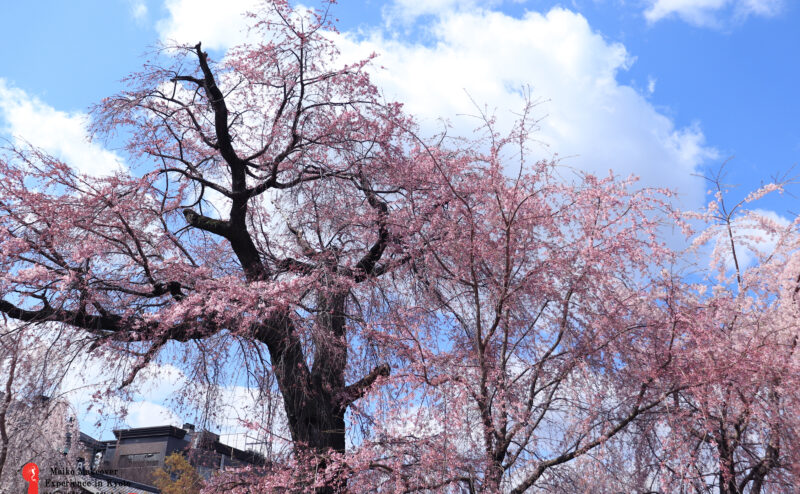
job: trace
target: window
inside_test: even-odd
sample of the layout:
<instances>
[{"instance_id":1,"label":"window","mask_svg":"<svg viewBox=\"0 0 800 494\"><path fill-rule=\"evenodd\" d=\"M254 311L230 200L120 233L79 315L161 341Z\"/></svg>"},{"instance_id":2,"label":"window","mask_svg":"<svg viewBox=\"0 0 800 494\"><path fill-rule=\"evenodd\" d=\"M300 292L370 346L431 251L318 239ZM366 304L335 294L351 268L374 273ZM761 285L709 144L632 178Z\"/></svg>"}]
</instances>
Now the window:
<instances>
[{"instance_id":1,"label":"window","mask_svg":"<svg viewBox=\"0 0 800 494\"><path fill-rule=\"evenodd\" d=\"M153 452L151 453L145 453L121 455L120 462L120 467L153 466L159 466L162 458L161 452Z\"/></svg>"}]
</instances>

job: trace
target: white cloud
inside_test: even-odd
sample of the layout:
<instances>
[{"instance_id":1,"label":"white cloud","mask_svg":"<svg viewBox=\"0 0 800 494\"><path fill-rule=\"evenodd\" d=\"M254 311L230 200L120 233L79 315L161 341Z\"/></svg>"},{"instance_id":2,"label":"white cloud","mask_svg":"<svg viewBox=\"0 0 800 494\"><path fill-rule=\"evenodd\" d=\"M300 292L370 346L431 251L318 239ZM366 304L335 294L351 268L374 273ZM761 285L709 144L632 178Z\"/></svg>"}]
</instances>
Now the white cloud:
<instances>
[{"instance_id":1,"label":"white cloud","mask_svg":"<svg viewBox=\"0 0 800 494\"><path fill-rule=\"evenodd\" d=\"M779 14L782 10L784 6L784 0L740 0L737 5L739 11L746 15L750 15L773 16Z\"/></svg>"},{"instance_id":2,"label":"white cloud","mask_svg":"<svg viewBox=\"0 0 800 494\"><path fill-rule=\"evenodd\" d=\"M180 428L183 422L180 417L174 412L165 406L147 401L132 402L127 406L128 410L128 414L125 421L130 428L150 427L164 425L172 425Z\"/></svg>"},{"instance_id":3,"label":"white cloud","mask_svg":"<svg viewBox=\"0 0 800 494\"><path fill-rule=\"evenodd\" d=\"M102 393L107 389L115 389L126 375L133 358L119 355L93 356L81 353L65 375L60 388L62 394L76 409L81 431L97 438L108 438L113 429L170 425L179 426L200 416L205 405L203 397L209 392L207 383L192 382L184 371L172 364L157 362L151 363L140 372L129 389L132 393L130 399L114 394L98 399L92 397L98 392ZM282 404L277 395L271 395L272 401L258 399L258 389L231 384L213 391L213 416L207 417L205 426L221 435L226 444L244 449L265 450L270 446L272 454L290 448L289 432ZM252 430L244 426L248 422L269 426L270 434L266 430ZM181 393L191 388L191 398L181 401Z\"/></svg>"},{"instance_id":4,"label":"white cloud","mask_svg":"<svg viewBox=\"0 0 800 494\"><path fill-rule=\"evenodd\" d=\"M131 14L135 20L139 21L144 20L147 15L148 11L147 5L143 1L139 0L131 0Z\"/></svg>"},{"instance_id":5,"label":"white cloud","mask_svg":"<svg viewBox=\"0 0 800 494\"><path fill-rule=\"evenodd\" d=\"M780 13L784 5L784 0L649 0L650 5L644 14L649 23L653 23L666 18L677 17L688 23L698 26L720 26L726 18L740 21L752 16L772 17Z\"/></svg>"},{"instance_id":6,"label":"white cloud","mask_svg":"<svg viewBox=\"0 0 800 494\"><path fill-rule=\"evenodd\" d=\"M456 116L477 113L472 100L498 109L498 116L508 124L523 103L521 88L531 86L534 97L545 102L538 107L542 130L534 137L542 142L541 157L564 156L563 164L607 175L609 168L621 175L638 174L646 185L671 186L689 196L688 206L697 207L703 203L702 185L690 175L706 160L718 157L715 151L707 145L699 124L678 129L670 118L656 110L646 99L647 93L617 82L617 74L635 62L624 46L607 40L593 30L584 16L559 7L546 14L528 12L520 19L487 9L504 0L435 0L431 2L394 1L387 10L410 17L432 14L425 27L431 41L424 45L410 42L392 32L376 30L365 37L345 32L337 37L345 60L364 58L374 51L380 55L376 63L387 70L376 70L375 80L389 98L402 101L409 112L421 118L425 130L434 131L440 117L453 119L452 134L469 135L477 122ZM224 49L242 40L246 19L240 14L252 8L254 0L233 0L219 19L215 9L203 7L207 1L165 0L171 17L160 22L161 35L192 43L202 38L204 45ZM706 2L727 0L699 0Z\"/></svg>"},{"instance_id":7,"label":"white cloud","mask_svg":"<svg viewBox=\"0 0 800 494\"><path fill-rule=\"evenodd\" d=\"M647 91L651 96L654 92L656 87L657 79L649 75L648 80Z\"/></svg>"},{"instance_id":8,"label":"white cloud","mask_svg":"<svg viewBox=\"0 0 800 494\"><path fill-rule=\"evenodd\" d=\"M168 17L159 21L156 26L162 41L193 45L202 41L204 48L223 50L244 42L247 38L245 13L249 11L256 11L261 3L257 0L227 0L222 9L218 0L166 0L165 6L169 13Z\"/></svg>"},{"instance_id":9,"label":"white cloud","mask_svg":"<svg viewBox=\"0 0 800 494\"><path fill-rule=\"evenodd\" d=\"M530 84L534 97L545 101L537 109L543 118L535 138L543 143L540 157L565 156L563 164L605 175L611 169L623 176L633 173L643 178L643 184L672 187L689 196L689 206L696 207L703 203L701 183L691 176L705 160L716 157L716 152L707 145L698 124L678 129L671 119L659 112L634 88L617 83L618 73L627 69L633 60L622 44L610 42L594 31L582 15L558 7L545 15L529 11L523 18L513 18L498 12L458 12L441 16L429 27L433 42L426 45L408 43L376 32L364 40L344 33L340 46L347 58L362 58L374 51L381 55L375 63L387 69L378 71L375 79L389 98L403 102L410 113L420 117L426 130L434 130L439 116L452 119L455 134L468 135L476 122L457 115L477 113L472 100L496 108L500 123L509 124L523 104L520 88Z\"/></svg>"},{"instance_id":10,"label":"white cloud","mask_svg":"<svg viewBox=\"0 0 800 494\"><path fill-rule=\"evenodd\" d=\"M123 167L123 161L120 156L88 140L88 115L78 112L69 113L57 110L35 97L20 89L10 86L4 79L0 78L0 122L4 123L2 131L11 135L16 144L27 142L57 157L82 172L92 175L105 175Z\"/></svg>"},{"instance_id":11,"label":"white cloud","mask_svg":"<svg viewBox=\"0 0 800 494\"><path fill-rule=\"evenodd\" d=\"M81 352L67 371L59 389L63 395L75 408L78 414L79 424L82 431L96 438L107 437L112 429L122 427L141 427L171 424L180 426L183 422L180 417L170 406L172 400L181 389L185 389L188 385L187 376L177 367L170 364L152 363L142 370L128 389L132 394L129 400L117 394L104 395L105 390L115 390L126 376L135 360L134 357L111 353L97 355ZM102 393L102 397L98 399L95 393Z\"/></svg>"}]
</instances>

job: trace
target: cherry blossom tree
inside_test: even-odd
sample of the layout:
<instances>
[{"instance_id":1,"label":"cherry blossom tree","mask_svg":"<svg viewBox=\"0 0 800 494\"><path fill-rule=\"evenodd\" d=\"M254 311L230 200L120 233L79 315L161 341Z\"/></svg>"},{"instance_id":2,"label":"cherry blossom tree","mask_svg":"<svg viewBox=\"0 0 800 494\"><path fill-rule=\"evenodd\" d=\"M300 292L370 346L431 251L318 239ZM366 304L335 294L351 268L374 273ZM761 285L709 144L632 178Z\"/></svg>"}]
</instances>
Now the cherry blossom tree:
<instances>
[{"instance_id":1,"label":"cherry blossom tree","mask_svg":"<svg viewBox=\"0 0 800 494\"><path fill-rule=\"evenodd\" d=\"M39 465L43 478L50 478L50 468L74 468L75 456L70 446L79 439L75 411L59 392L65 368L70 359L70 348L78 346L67 338L59 339L53 333L59 331L45 331L40 327L23 324L6 324L0 337L0 441L0 486L7 492L21 492L28 487L21 474L23 465L33 462Z\"/></svg>"},{"instance_id":2,"label":"cherry blossom tree","mask_svg":"<svg viewBox=\"0 0 800 494\"><path fill-rule=\"evenodd\" d=\"M235 50L221 62L214 62L200 45L174 48L169 64L151 65L128 80L130 90L105 100L94 113L98 133L126 133L128 155L142 166L98 178L81 175L64 162L31 148L8 149L0 163L0 224L3 266L1 312L21 322L61 322L90 333L95 350L134 356L136 360L118 359L119 366L127 366L119 387L125 387L172 342L184 343L181 350L201 357L194 368L206 372L236 345L239 355L269 368L276 378L296 454L315 456L317 469L325 466L324 454L345 451L345 411L391 370L386 363L355 362L347 356L355 334L349 334L348 320L359 317L355 287L387 274L410 258L407 239L416 227L405 212L412 201L420 208L433 201L431 164L407 131L414 125L396 104L383 102L365 72L366 61L333 69L336 49L321 31L332 28L323 13L293 11L285 1L273 1L255 15L252 29L264 33L265 42ZM319 491L330 492L338 482L334 475Z\"/></svg>"},{"instance_id":3,"label":"cherry blossom tree","mask_svg":"<svg viewBox=\"0 0 800 494\"><path fill-rule=\"evenodd\" d=\"M798 338L798 297L800 241L797 218L790 220L766 211L747 208L766 194L783 190L791 181L785 180L764 186L733 205L728 205L729 186L724 185L721 172L710 180L715 195L707 210L695 216L706 224L694 241L694 249L712 248L710 269L700 271L695 284L683 292L680 304L692 327L685 344L683 372L693 385L671 395L664 412L649 426L639 449L648 460L651 481L669 492L694 492L732 494L793 492L800 481L797 447L800 429L796 409L800 395L797 348Z\"/></svg>"},{"instance_id":4,"label":"cherry blossom tree","mask_svg":"<svg viewBox=\"0 0 800 494\"><path fill-rule=\"evenodd\" d=\"M681 326L661 301L672 277L659 273L673 255L658 239L657 229L668 213L668 191L635 189L631 180L603 179L579 173L567 177L553 162L526 163L531 107L507 136L497 133L493 118L483 117L485 138L453 144L453 148L467 150L447 158L461 163L459 173L447 177L446 190L440 193L446 204L417 237L426 246L407 268L415 283L407 297L389 302L383 328L396 328L377 337L400 358L392 365L418 394L413 417L405 410L383 422L417 423L416 428L385 429L373 438L384 460L378 464L388 482L399 482L399 490L438 489L452 483L476 492L524 492L558 483L564 465L595 451L641 416L650 413L683 384L675 377L670 345ZM509 174L508 163L520 163L519 174ZM417 444L421 436L428 446Z\"/></svg>"}]
</instances>

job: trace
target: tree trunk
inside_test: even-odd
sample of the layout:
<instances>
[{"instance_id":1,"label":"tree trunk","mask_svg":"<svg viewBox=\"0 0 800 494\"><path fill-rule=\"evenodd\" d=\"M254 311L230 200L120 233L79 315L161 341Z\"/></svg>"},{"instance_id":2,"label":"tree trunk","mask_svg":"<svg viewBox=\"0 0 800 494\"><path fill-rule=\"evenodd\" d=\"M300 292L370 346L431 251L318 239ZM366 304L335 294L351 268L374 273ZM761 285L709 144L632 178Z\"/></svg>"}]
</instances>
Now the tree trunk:
<instances>
[{"instance_id":1,"label":"tree trunk","mask_svg":"<svg viewBox=\"0 0 800 494\"><path fill-rule=\"evenodd\" d=\"M319 314L313 336L315 347L313 368L309 369L291 319L287 317L272 321L262 329L261 339L267 343L273 367L282 396L289 427L296 454L314 457L316 471L323 472L327 465L327 459L331 453L345 453L345 426L344 415L348 401L343 401L348 394L344 378L344 373L347 361L344 308L346 294L338 294L332 297L319 297ZM344 491L346 484L343 472L338 472L325 486L316 490L317 494L332 494Z\"/></svg>"},{"instance_id":2,"label":"tree trunk","mask_svg":"<svg viewBox=\"0 0 800 494\"><path fill-rule=\"evenodd\" d=\"M733 456L733 452L728 449L727 445L724 442L719 445L719 472L720 494L740 494L736 481Z\"/></svg>"}]
</instances>

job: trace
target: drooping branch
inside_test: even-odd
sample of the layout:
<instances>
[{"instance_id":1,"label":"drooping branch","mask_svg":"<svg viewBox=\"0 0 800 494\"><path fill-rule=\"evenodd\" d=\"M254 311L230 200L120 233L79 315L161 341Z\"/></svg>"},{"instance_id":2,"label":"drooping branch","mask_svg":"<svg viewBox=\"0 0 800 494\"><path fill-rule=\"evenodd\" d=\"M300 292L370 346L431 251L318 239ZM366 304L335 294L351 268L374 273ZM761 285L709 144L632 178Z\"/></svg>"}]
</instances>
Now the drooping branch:
<instances>
[{"instance_id":1,"label":"drooping branch","mask_svg":"<svg viewBox=\"0 0 800 494\"><path fill-rule=\"evenodd\" d=\"M123 389L130 385L141 370L148 366L152 360L163 346L169 341L168 335L166 333L152 343L150 348L140 358L135 364L127 376L117 389Z\"/></svg>"},{"instance_id":2,"label":"drooping branch","mask_svg":"<svg viewBox=\"0 0 800 494\"><path fill-rule=\"evenodd\" d=\"M10 361L8 367L5 387L0 405L0 476L1 476L5 466L9 450L9 446L10 442L7 424L7 417L13 396L12 392L19 355L18 351L19 341L16 342L17 347L12 352Z\"/></svg>"},{"instance_id":3,"label":"drooping branch","mask_svg":"<svg viewBox=\"0 0 800 494\"><path fill-rule=\"evenodd\" d=\"M35 310L22 309L5 300L0 299L0 311L10 317L21 321L34 323L49 322L58 322L67 323L74 326L91 331L108 331L117 332L124 331L124 320L121 316L112 314L100 315L93 315L80 311L73 311L53 308L48 306Z\"/></svg>"},{"instance_id":4,"label":"drooping branch","mask_svg":"<svg viewBox=\"0 0 800 494\"><path fill-rule=\"evenodd\" d=\"M602 434L582 446L569 451L548 460L541 461L533 472L526 477L521 483L511 490L511 494L521 494L534 485L539 478L550 468L566 463L577 457L582 455L604 443L624 429L632 422L643 413L654 408L659 405L669 393L662 393L653 400L646 404L642 403L648 386L643 383L638 397L636 402L628 413L618 422Z\"/></svg>"},{"instance_id":5,"label":"drooping branch","mask_svg":"<svg viewBox=\"0 0 800 494\"><path fill-rule=\"evenodd\" d=\"M164 341L171 341L186 342L194 339L198 339L217 332L221 329L214 319L214 314L208 314L204 317L187 320L173 325L167 328L160 328L158 321L147 321L138 316L124 317L107 311L98 306L96 307L101 314L90 314L83 310L70 310L51 307L47 305L43 308L31 310L21 308L5 300L0 299L0 312L14 319L25 322L36 323L54 322L67 324L77 328L83 329L104 339L109 338L126 341L131 333L144 334L158 333ZM170 284L174 290L176 285Z\"/></svg>"}]
</instances>

